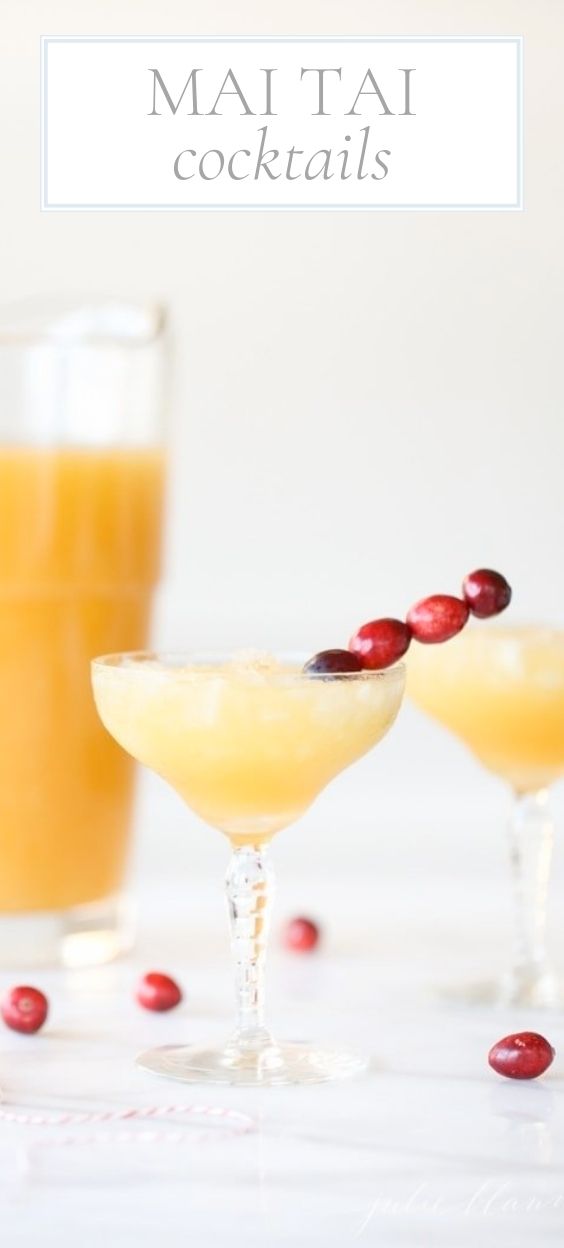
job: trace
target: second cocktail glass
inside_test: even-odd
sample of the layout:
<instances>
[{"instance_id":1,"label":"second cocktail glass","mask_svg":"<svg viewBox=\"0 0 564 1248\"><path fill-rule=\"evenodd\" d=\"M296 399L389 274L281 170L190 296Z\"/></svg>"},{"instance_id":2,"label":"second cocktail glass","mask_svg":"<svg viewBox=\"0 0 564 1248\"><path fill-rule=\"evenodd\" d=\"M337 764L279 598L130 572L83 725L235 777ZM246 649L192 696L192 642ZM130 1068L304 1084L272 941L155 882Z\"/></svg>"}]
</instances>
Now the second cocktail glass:
<instances>
[{"instance_id":1,"label":"second cocktail glass","mask_svg":"<svg viewBox=\"0 0 564 1248\"><path fill-rule=\"evenodd\" d=\"M559 1005L560 994L545 953L546 900L554 829L548 807L548 787L564 775L564 631L541 626L485 627L481 625L466 631L446 646L419 646L410 652L408 667L408 692L416 704L461 738L485 767L510 784L514 797L510 828L510 850L514 881L516 922L514 965L500 982L479 984L460 995L476 1001L491 1001L530 1007Z\"/></svg>"},{"instance_id":2,"label":"second cocktail glass","mask_svg":"<svg viewBox=\"0 0 564 1248\"><path fill-rule=\"evenodd\" d=\"M138 1060L144 1068L185 1081L260 1085L316 1082L355 1074L365 1062L354 1055L298 1044L275 1043L264 1023L264 964L273 882L267 847L274 834L301 816L332 778L375 746L388 730L398 713L404 689L404 670L401 664L383 671L351 673L330 677L304 674L301 663L290 658L133 654L102 657L93 663L93 685L98 712L107 729L132 756L164 777L198 815L229 838L233 851L226 882L236 973L238 1018L235 1031L223 1050L178 1046L151 1050Z\"/></svg>"}]
</instances>

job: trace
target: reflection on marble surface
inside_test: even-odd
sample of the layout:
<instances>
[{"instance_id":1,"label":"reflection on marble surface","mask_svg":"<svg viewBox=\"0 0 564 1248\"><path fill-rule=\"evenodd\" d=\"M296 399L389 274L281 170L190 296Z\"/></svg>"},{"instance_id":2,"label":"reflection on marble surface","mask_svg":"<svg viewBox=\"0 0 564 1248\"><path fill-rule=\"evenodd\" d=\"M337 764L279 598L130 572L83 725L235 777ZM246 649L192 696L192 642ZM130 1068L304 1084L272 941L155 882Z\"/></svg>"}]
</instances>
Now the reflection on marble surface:
<instances>
[{"instance_id":1,"label":"reflection on marble surface","mask_svg":"<svg viewBox=\"0 0 564 1248\"><path fill-rule=\"evenodd\" d=\"M486 959L497 917L495 889L481 888L483 924L469 947L473 903L457 879L427 885L426 905L409 905L422 888L399 877L388 882L387 905L375 909L371 881L315 884L314 910L332 929L324 951L304 959L272 950L273 1024L281 1037L335 1042L363 1051L372 1059L367 1076L338 1084L296 1089L194 1089L152 1078L132 1065L136 1052L152 1044L221 1039L230 1021L231 981L222 910L212 884L192 885L186 897L180 886L160 884L141 896L142 937L136 957L113 967L40 976L52 1002L49 1026L36 1038L2 1031L0 1057L4 1103L51 1110L202 1104L236 1109L250 1116L253 1129L246 1134L187 1119L42 1127L0 1122L0 1182L6 1243L68 1245L80 1218L81 1244L98 1245L104 1233L121 1248L147 1248L166 1234L166 1245L322 1245L327 1248L356 1243L384 1248L473 1248L477 1242L501 1248L556 1241L564 1223L564 1078L558 1065L563 1016L447 1006L434 995L433 984L470 971ZM500 1080L487 1067L487 1051L496 1037L524 1027L548 1032L558 1054L551 1072L539 1083L523 1084ZM150 963L177 974L187 991L182 1007L164 1016L141 1012L131 995L137 974ZM301 885L289 879L285 912L289 912ZM394 903L411 921L393 924Z\"/></svg>"}]
</instances>

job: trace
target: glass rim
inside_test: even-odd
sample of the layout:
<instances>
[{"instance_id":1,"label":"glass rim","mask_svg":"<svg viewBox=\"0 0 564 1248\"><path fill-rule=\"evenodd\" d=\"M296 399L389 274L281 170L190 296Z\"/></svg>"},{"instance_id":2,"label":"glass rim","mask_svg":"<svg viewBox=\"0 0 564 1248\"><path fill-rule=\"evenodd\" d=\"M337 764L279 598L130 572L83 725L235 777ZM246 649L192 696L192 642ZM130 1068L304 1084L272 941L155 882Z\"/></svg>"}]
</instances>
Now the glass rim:
<instances>
[{"instance_id":1,"label":"glass rim","mask_svg":"<svg viewBox=\"0 0 564 1248\"><path fill-rule=\"evenodd\" d=\"M487 641L496 640L520 640L524 638L534 640L557 637L564 638L564 624L548 621L541 621L533 619L525 619L509 622L502 618L470 619L467 626L447 642L447 650L453 641L454 643L474 641L478 637ZM425 648L434 649L430 646Z\"/></svg>"},{"instance_id":2,"label":"glass rim","mask_svg":"<svg viewBox=\"0 0 564 1248\"><path fill-rule=\"evenodd\" d=\"M188 667L190 676L215 677L236 672L238 662L244 662L245 654L259 662L261 657L271 657L284 666L266 673L270 681L274 683L300 679L328 681L334 679L345 681L389 680L405 676L405 663L400 661L384 669L364 669L339 673L307 672L301 670L305 662L312 656L310 651L287 651L275 652L270 656L263 652L213 650L175 651L139 650L110 653L94 657L91 661L92 670L103 670L107 668L125 673L137 672L158 673L180 671ZM297 664L300 670L295 670Z\"/></svg>"}]
</instances>

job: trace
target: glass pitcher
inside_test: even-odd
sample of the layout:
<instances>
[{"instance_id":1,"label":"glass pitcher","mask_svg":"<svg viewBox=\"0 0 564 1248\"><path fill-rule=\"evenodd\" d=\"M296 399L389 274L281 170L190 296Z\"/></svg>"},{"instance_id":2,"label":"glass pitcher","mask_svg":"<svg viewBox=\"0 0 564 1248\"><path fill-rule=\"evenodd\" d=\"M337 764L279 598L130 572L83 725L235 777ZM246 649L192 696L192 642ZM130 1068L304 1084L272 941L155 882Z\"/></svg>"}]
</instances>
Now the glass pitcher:
<instances>
[{"instance_id":1,"label":"glass pitcher","mask_svg":"<svg viewBox=\"0 0 564 1248\"><path fill-rule=\"evenodd\" d=\"M111 959L131 943L131 925L122 891L132 824L133 765L105 733L97 718L89 684L89 661L95 654L147 646L152 596L159 575L165 475L163 437L165 316L161 307L117 303L21 307L0 313L0 964L6 966L49 964L87 965Z\"/></svg>"}]
</instances>

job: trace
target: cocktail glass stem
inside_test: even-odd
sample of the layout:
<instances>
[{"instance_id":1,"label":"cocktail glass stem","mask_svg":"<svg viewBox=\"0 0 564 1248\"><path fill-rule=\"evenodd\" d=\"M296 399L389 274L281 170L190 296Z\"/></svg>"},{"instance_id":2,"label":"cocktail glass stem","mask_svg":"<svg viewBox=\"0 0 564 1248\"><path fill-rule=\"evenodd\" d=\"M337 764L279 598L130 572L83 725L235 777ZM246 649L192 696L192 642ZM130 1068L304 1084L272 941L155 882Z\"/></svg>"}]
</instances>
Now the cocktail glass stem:
<instances>
[{"instance_id":1,"label":"cocktail glass stem","mask_svg":"<svg viewBox=\"0 0 564 1248\"><path fill-rule=\"evenodd\" d=\"M270 862L267 848L248 845L234 850L226 875L226 892L231 930L231 942L235 963L237 1010L237 1025L231 1041L232 1046L239 1051L256 1052L272 1045L272 1039L264 1024L264 980L266 949L270 920L271 906L274 890L274 875Z\"/></svg>"},{"instance_id":2,"label":"cocktail glass stem","mask_svg":"<svg viewBox=\"0 0 564 1248\"><path fill-rule=\"evenodd\" d=\"M547 893L550 872L554 829L548 806L548 791L544 789L532 793L516 794L510 824L510 851L514 885L515 913L515 946L513 970L506 984L505 998L509 1003L528 1006L553 1005L555 998L555 982L547 963L545 942Z\"/></svg>"},{"instance_id":3,"label":"cocktail glass stem","mask_svg":"<svg viewBox=\"0 0 564 1248\"><path fill-rule=\"evenodd\" d=\"M145 1069L186 1082L206 1082L261 1086L277 1084L307 1084L348 1077L365 1069L367 1060L345 1051L318 1048L302 1042L275 1042L264 1022L264 978L266 947L274 885L274 878L266 847L248 845L234 850L226 877L226 889L236 974L237 1025L224 1048L209 1048L181 1045L149 1050L138 1057L138 1064Z\"/></svg>"}]
</instances>

